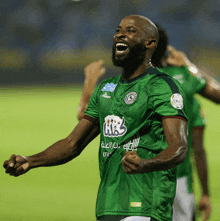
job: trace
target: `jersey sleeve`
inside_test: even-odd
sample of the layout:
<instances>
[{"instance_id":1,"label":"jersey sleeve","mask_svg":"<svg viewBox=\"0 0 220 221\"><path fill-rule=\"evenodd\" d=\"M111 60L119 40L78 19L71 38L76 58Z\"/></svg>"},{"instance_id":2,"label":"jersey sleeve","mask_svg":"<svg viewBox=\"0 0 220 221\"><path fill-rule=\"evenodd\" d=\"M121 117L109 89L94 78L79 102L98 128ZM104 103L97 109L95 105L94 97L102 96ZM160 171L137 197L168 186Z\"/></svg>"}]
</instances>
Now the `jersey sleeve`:
<instances>
[{"instance_id":1,"label":"jersey sleeve","mask_svg":"<svg viewBox=\"0 0 220 221\"><path fill-rule=\"evenodd\" d=\"M181 68L184 68L186 73L188 73L189 76L190 74L190 82L192 82L192 79L195 83L194 82L195 87L195 92L198 93L202 92L204 89L207 83L207 80L200 74L199 74L197 69L193 67L189 69L187 66L185 66Z\"/></svg>"},{"instance_id":2,"label":"jersey sleeve","mask_svg":"<svg viewBox=\"0 0 220 221\"><path fill-rule=\"evenodd\" d=\"M201 107L197 99L194 98L193 107L193 127L202 128L204 128L206 124L205 119L205 117Z\"/></svg>"},{"instance_id":3,"label":"jersey sleeve","mask_svg":"<svg viewBox=\"0 0 220 221\"><path fill-rule=\"evenodd\" d=\"M85 112L85 114L83 118L87 119L91 121L97 122L99 119L98 102L98 94L100 87L99 85L97 88L96 86L96 88L92 94L90 98L89 103Z\"/></svg>"},{"instance_id":4,"label":"jersey sleeve","mask_svg":"<svg viewBox=\"0 0 220 221\"><path fill-rule=\"evenodd\" d=\"M154 112L162 117L162 119L169 117L174 117L181 118L187 121L187 117L185 113L185 100L184 98L185 96L177 81L165 74L162 74L151 84L149 88L150 98L150 103Z\"/></svg>"}]
</instances>

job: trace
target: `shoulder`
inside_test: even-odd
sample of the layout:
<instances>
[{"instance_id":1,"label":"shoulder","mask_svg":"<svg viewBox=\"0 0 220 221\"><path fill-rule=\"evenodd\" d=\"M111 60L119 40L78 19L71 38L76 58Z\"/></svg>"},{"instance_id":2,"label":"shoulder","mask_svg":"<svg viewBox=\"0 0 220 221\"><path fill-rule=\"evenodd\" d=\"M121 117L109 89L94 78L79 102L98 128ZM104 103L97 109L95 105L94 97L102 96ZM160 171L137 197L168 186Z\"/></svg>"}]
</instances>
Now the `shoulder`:
<instances>
[{"instance_id":1,"label":"shoulder","mask_svg":"<svg viewBox=\"0 0 220 221\"><path fill-rule=\"evenodd\" d=\"M168 73L170 75L182 74L186 75L190 75L190 72L187 66L180 66L182 67L178 66L165 66L167 67L159 68L158 67L159 71Z\"/></svg>"},{"instance_id":2,"label":"shoulder","mask_svg":"<svg viewBox=\"0 0 220 221\"><path fill-rule=\"evenodd\" d=\"M174 93L179 93L180 87L180 85L178 81L173 78L173 77L166 73L161 69L154 68L154 71L152 73L153 76L150 81L150 85L156 87L160 87L160 89L162 89L161 87L162 85L164 90L166 88L169 89Z\"/></svg>"}]
</instances>

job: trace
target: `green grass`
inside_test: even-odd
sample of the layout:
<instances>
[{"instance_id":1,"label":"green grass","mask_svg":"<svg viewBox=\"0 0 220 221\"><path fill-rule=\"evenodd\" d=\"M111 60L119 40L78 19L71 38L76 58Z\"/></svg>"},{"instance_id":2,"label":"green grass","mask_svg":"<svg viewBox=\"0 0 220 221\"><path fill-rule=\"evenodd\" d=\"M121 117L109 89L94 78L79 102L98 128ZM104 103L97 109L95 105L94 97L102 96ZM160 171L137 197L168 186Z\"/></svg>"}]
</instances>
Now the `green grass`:
<instances>
[{"instance_id":1,"label":"green grass","mask_svg":"<svg viewBox=\"0 0 220 221\"><path fill-rule=\"evenodd\" d=\"M95 221L95 205L98 186L100 180L98 166L98 152L99 138L96 138L83 152L80 156L67 164L58 167L42 168L35 169L22 176L16 178L6 175L2 166L0 170L0 221L62 221L72 220L83 221ZM0 164L3 165L4 160L8 159L11 154L31 155L43 150L56 141L65 137L69 134L78 122L76 117L80 96L82 91L79 87L69 86L63 87L59 86L47 87L4 87L0 89L0 102L1 100L0 116L1 126L0 131L1 135L0 140ZM220 148L218 147L219 135L219 107L202 99L204 110L208 120L208 124L205 135L205 145L207 150L210 175L210 185L213 210L211 221L218 221L220 216L220 177L219 173L220 163L219 159L220 153ZM197 198L198 199L200 192L197 180L195 186Z\"/></svg>"},{"instance_id":2,"label":"green grass","mask_svg":"<svg viewBox=\"0 0 220 221\"><path fill-rule=\"evenodd\" d=\"M96 196L99 182L98 157L98 149L99 139L97 138L84 150L80 157L64 165L56 167L34 169L23 176L15 178L5 174L3 168L0 169L0 175L1 179L0 186L0 221L6 221L14 220L19 221L30 221L75 220L83 221L95 220L95 208ZM1 91L1 154L0 158L1 164L13 154L30 155L41 151L58 140L67 136L72 130L78 122L77 117L77 110L81 93L81 89L74 89L74 87L44 87L40 88L28 87L23 88L2 88Z\"/></svg>"}]
</instances>

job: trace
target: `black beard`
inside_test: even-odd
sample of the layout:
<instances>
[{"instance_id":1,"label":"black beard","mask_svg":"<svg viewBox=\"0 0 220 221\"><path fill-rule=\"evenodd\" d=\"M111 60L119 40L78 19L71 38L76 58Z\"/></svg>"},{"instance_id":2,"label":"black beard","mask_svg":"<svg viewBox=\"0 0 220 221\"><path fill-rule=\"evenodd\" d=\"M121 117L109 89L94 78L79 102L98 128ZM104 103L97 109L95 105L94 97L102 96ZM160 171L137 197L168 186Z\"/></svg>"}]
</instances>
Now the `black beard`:
<instances>
[{"instance_id":1,"label":"black beard","mask_svg":"<svg viewBox=\"0 0 220 221\"><path fill-rule=\"evenodd\" d=\"M112 61L115 66L125 68L136 70L140 65L144 62L147 48L145 46L143 43L139 43L134 46L130 47L129 50L128 55L127 53L126 57L116 60L115 57L115 52L116 48L115 45L113 45L112 50Z\"/></svg>"}]
</instances>

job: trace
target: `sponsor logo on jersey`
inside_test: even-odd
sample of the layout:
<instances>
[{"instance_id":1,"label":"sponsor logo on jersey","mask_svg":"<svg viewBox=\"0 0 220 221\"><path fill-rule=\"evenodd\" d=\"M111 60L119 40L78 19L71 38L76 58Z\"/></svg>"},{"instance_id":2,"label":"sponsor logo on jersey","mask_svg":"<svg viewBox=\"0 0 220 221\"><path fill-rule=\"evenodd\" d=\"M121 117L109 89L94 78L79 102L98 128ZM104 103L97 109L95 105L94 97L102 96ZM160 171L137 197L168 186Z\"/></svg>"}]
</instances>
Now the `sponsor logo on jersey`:
<instances>
[{"instance_id":1,"label":"sponsor logo on jersey","mask_svg":"<svg viewBox=\"0 0 220 221\"><path fill-rule=\"evenodd\" d=\"M176 93L172 95L170 101L173 107L177 109L182 109L183 107L183 99L181 95L177 93Z\"/></svg>"},{"instance_id":2,"label":"sponsor logo on jersey","mask_svg":"<svg viewBox=\"0 0 220 221\"><path fill-rule=\"evenodd\" d=\"M122 119L120 117L112 115L107 115L109 116L105 117L105 121L103 125L103 132L105 137L119 137L124 135L127 131L127 127L125 125L125 120L123 116Z\"/></svg>"},{"instance_id":3,"label":"sponsor logo on jersey","mask_svg":"<svg viewBox=\"0 0 220 221\"><path fill-rule=\"evenodd\" d=\"M131 92L129 93L125 96L124 101L126 104L131 104L135 102L133 101L135 101L137 97L137 93L135 92Z\"/></svg>"},{"instance_id":4,"label":"sponsor logo on jersey","mask_svg":"<svg viewBox=\"0 0 220 221\"><path fill-rule=\"evenodd\" d=\"M127 151L137 151L137 147L138 147L140 141L140 137L136 138L135 138L126 142L127 143L123 144L123 149L125 149ZM121 148L119 143L114 142L110 142L106 143L103 141L101 143L101 148L105 149L109 149L111 150L119 148Z\"/></svg>"},{"instance_id":5,"label":"sponsor logo on jersey","mask_svg":"<svg viewBox=\"0 0 220 221\"><path fill-rule=\"evenodd\" d=\"M106 93L102 95L102 97L107 98L111 98L111 96L107 95L107 92L104 92Z\"/></svg>"},{"instance_id":6,"label":"sponsor logo on jersey","mask_svg":"<svg viewBox=\"0 0 220 221\"><path fill-rule=\"evenodd\" d=\"M103 87L102 91L108 91L113 92L115 89L117 85L118 84L108 83Z\"/></svg>"}]
</instances>

